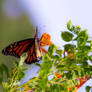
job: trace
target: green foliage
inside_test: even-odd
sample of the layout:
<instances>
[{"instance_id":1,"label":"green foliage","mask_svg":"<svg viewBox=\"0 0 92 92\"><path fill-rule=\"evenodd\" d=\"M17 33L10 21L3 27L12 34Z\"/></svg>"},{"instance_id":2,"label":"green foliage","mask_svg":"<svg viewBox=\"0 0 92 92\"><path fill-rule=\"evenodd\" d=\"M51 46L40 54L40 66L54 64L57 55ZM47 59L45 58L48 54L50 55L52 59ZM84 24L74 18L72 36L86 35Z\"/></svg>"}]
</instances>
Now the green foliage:
<instances>
[{"instance_id":1,"label":"green foliage","mask_svg":"<svg viewBox=\"0 0 92 92\"><path fill-rule=\"evenodd\" d=\"M73 31L73 27L72 22L70 19L67 24L67 26L68 30Z\"/></svg>"},{"instance_id":2,"label":"green foliage","mask_svg":"<svg viewBox=\"0 0 92 92\"><path fill-rule=\"evenodd\" d=\"M91 56L90 54L89 59L92 63L92 55Z\"/></svg>"},{"instance_id":3,"label":"green foliage","mask_svg":"<svg viewBox=\"0 0 92 92\"><path fill-rule=\"evenodd\" d=\"M92 87L90 86L86 86L86 92L89 92Z\"/></svg>"},{"instance_id":4,"label":"green foliage","mask_svg":"<svg viewBox=\"0 0 92 92\"><path fill-rule=\"evenodd\" d=\"M52 43L51 48L48 49L48 54L50 57L53 56L54 51L57 50L57 46L53 44Z\"/></svg>"},{"instance_id":5,"label":"green foliage","mask_svg":"<svg viewBox=\"0 0 92 92\"><path fill-rule=\"evenodd\" d=\"M74 34L79 35L77 34L81 31L81 27L79 26L75 26L73 25L71 20L69 20L68 24L67 22L67 27L69 31L73 32Z\"/></svg>"},{"instance_id":6,"label":"green foliage","mask_svg":"<svg viewBox=\"0 0 92 92\"><path fill-rule=\"evenodd\" d=\"M65 31L63 32L61 32L61 36L63 40L67 42L72 41L72 40L74 36L72 33Z\"/></svg>"},{"instance_id":7,"label":"green foliage","mask_svg":"<svg viewBox=\"0 0 92 92\"><path fill-rule=\"evenodd\" d=\"M21 56L20 62L19 63L16 61L13 62L13 63L15 67L12 69L11 68L11 72L9 72L7 66L6 67L3 63L0 68L2 68L5 72L6 75L7 73L7 81L3 82L5 81L1 81L2 83L1 82L3 89L3 91L6 92L13 92L14 89L14 92L15 92L14 88L21 83L19 81L25 77L25 75L24 71L28 69L29 68L23 67L23 63L25 59L25 56ZM3 72L1 69L2 72L1 72L3 75ZM17 90L15 91L17 92ZM19 91L18 90L18 92L19 92Z\"/></svg>"},{"instance_id":8,"label":"green foliage","mask_svg":"<svg viewBox=\"0 0 92 92\"><path fill-rule=\"evenodd\" d=\"M43 62L40 66L41 68L38 76L32 79L28 82L27 81L26 86L28 83L31 87L30 88L34 89L34 92L62 92L73 92L78 89L74 86L76 85L80 85L78 78L84 78L86 76L90 77L92 73L92 66L90 66L87 62L88 59L91 60L91 56L88 56L88 55L91 50L92 43L88 39L88 37L87 30L81 30L80 26L76 26L72 25L71 21L69 21L67 25L68 28L72 33L65 31L61 33L61 38L62 36L63 40L67 42L72 41L72 43L64 45L64 51L57 48L57 46L53 44L49 47L48 52L48 54L45 54L43 57ZM47 79L51 76L56 74L53 74L56 72L60 74L58 74L51 79ZM87 45L88 41L90 44L91 45ZM74 44L73 40L77 42ZM68 54L66 55L65 56L65 51ZM68 89L71 88L73 87L73 89L71 90ZM76 36L72 35L75 34ZM64 58L63 56L64 54ZM54 70L53 68L54 66Z\"/></svg>"},{"instance_id":9,"label":"green foliage","mask_svg":"<svg viewBox=\"0 0 92 92\"><path fill-rule=\"evenodd\" d=\"M9 71L6 65L5 64L1 64L0 67L0 84L1 84L5 77L5 75L8 79L9 75Z\"/></svg>"},{"instance_id":10,"label":"green foliage","mask_svg":"<svg viewBox=\"0 0 92 92\"><path fill-rule=\"evenodd\" d=\"M71 43L68 43L64 45L64 50L62 49L58 49L58 47L54 44L51 45L48 50L48 54L45 54L43 57L43 63L40 65L36 63L36 65L40 67L40 69L37 77L34 77L27 82L22 85L20 85L18 86L20 80L25 77L25 75L23 71L27 69L24 66L23 68L24 55L21 59L19 63L17 62L14 63L15 67L12 71L10 75L9 76L8 82L4 82L2 83L5 90L9 90L4 92L21 92L17 89L25 87L21 91L23 92L27 92L25 91L29 90L33 92L73 92L78 89L77 88L76 85L82 85L78 79L79 78L85 78L85 76L88 76L89 79L92 75L92 66L88 64L88 60L92 61L92 55L89 55L89 54L92 50L92 41L88 40L89 37L87 33L87 30L81 30L80 26L74 26L70 20L67 24L68 31L65 31L61 33L61 36L63 40L67 42L72 41ZM89 91L91 87L87 86L86 89L87 92L89 92ZM25 85L26 86L28 87L26 89ZM50 77L53 76L52 78ZM89 42L89 46L88 44Z\"/></svg>"},{"instance_id":11,"label":"green foliage","mask_svg":"<svg viewBox=\"0 0 92 92\"><path fill-rule=\"evenodd\" d=\"M73 51L72 52L75 50L76 46L77 45L69 44L65 44L64 47L65 52L66 51L71 51L69 52Z\"/></svg>"},{"instance_id":12,"label":"green foliage","mask_svg":"<svg viewBox=\"0 0 92 92\"><path fill-rule=\"evenodd\" d=\"M56 53L61 56L63 54L63 50L56 50Z\"/></svg>"}]
</instances>

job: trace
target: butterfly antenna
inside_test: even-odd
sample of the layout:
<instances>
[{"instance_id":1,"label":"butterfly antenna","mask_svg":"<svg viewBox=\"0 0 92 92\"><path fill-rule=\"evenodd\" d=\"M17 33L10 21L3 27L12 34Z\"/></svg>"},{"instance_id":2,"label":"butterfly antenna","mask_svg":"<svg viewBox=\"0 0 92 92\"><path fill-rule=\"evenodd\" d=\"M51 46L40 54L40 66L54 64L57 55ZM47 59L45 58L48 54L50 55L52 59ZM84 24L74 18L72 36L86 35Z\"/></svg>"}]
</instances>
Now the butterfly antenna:
<instances>
[{"instance_id":1,"label":"butterfly antenna","mask_svg":"<svg viewBox=\"0 0 92 92\"><path fill-rule=\"evenodd\" d=\"M38 27L36 26L35 38L36 37L38 36Z\"/></svg>"}]
</instances>

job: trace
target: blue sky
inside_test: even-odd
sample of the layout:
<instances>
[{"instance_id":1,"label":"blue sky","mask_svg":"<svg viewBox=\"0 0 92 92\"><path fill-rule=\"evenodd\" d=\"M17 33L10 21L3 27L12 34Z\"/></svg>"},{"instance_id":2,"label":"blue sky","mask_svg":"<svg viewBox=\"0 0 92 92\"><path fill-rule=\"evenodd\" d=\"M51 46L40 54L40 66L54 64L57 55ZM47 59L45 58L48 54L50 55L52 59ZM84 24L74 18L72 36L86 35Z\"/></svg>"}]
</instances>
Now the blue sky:
<instances>
[{"instance_id":1,"label":"blue sky","mask_svg":"<svg viewBox=\"0 0 92 92\"><path fill-rule=\"evenodd\" d=\"M92 29L91 25L92 15L91 11L92 7L92 1L90 0L19 0L21 1L23 6L28 13L31 20L33 21L34 25L39 27L40 28L40 32L42 35L44 31L45 31L51 34L52 38L52 42L54 40L57 45L60 46L63 44L60 44L61 39L60 37L60 33L62 30L66 30L66 23L71 19L73 23L73 24L78 25L80 25L83 29L87 29L89 30L88 32L90 35L91 37L92 33L91 31Z\"/></svg>"}]
</instances>

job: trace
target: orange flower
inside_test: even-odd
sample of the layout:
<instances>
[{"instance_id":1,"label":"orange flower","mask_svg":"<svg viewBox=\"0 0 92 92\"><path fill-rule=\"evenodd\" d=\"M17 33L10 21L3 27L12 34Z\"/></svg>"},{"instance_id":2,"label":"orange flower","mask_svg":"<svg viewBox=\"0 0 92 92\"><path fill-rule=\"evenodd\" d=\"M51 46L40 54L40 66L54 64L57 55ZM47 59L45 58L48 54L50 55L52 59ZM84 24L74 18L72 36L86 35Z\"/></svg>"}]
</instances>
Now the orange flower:
<instances>
[{"instance_id":1,"label":"orange flower","mask_svg":"<svg viewBox=\"0 0 92 92\"><path fill-rule=\"evenodd\" d=\"M41 47L41 48L44 53L48 53L48 51Z\"/></svg>"},{"instance_id":2,"label":"orange flower","mask_svg":"<svg viewBox=\"0 0 92 92\"><path fill-rule=\"evenodd\" d=\"M75 57L74 53L69 53L68 56L70 59L74 59Z\"/></svg>"},{"instance_id":3,"label":"orange flower","mask_svg":"<svg viewBox=\"0 0 92 92\"><path fill-rule=\"evenodd\" d=\"M49 34L45 33L41 36L40 40L41 44L41 46L45 47L43 46L51 45L53 43L49 40L51 40L51 36Z\"/></svg>"},{"instance_id":4,"label":"orange flower","mask_svg":"<svg viewBox=\"0 0 92 92\"><path fill-rule=\"evenodd\" d=\"M74 87L72 87L68 89L71 91Z\"/></svg>"},{"instance_id":5,"label":"orange flower","mask_svg":"<svg viewBox=\"0 0 92 92\"><path fill-rule=\"evenodd\" d=\"M71 87L70 89L69 87L69 91L73 90L74 88L75 87ZM72 92L77 92L77 87L76 89Z\"/></svg>"},{"instance_id":6,"label":"orange flower","mask_svg":"<svg viewBox=\"0 0 92 92\"><path fill-rule=\"evenodd\" d=\"M90 78L87 76L84 77L86 78L78 78L78 80L80 81L80 85L76 88L79 88Z\"/></svg>"},{"instance_id":7,"label":"orange flower","mask_svg":"<svg viewBox=\"0 0 92 92\"><path fill-rule=\"evenodd\" d=\"M86 76L83 78L78 78L78 79L80 82L81 83L74 86L77 87L78 90L89 78L90 77ZM71 88L68 89L71 90L75 87L71 87ZM74 92L75 92L75 91L74 90ZM76 90L76 92L77 92L77 91Z\"/></svg>"},{"instance_id":8,"label":"orange flower","mask_svg":"<svg viewBox=\"0 0 92 92\"><path fill-rule=\"evenodd\" d=\"M25 89L27 91L29 88L26 84L24 87L24 91Z\"/></svg>"},{"instance_id":9,"label":"orange flower","mask_svg":"<svg viewBox=\"0 0 92 92\"><path fill-rule=\"evenodd\" d=\"M45 33L41 36L40 40L41 46L41 48L44 53L49 53L42 47L46 47L45 46L53 44L50 40L51 40L51 36L49 34Z\"/></svg>"},{"instance_id":10,"label":"orange flower","mask_svg":"<svg viewBox=\"0 0 92 92\"><path fill-rule=\"evenodd\" d=\"M25 84L24 89L25 91L28 92L33 92L33 89L29 87L26 85Z\"/></svg>"},{"instance_id":11,"label":"orange flower","mask_svg":"<svg viewBox=\"0 0 92 92\"><path fill-rule=\"evenodd\" d=\"M55 80L56 80L62 77L63 75L60 74L56 72L55 74L56 78Z\"/></svg>"}]
</instances>

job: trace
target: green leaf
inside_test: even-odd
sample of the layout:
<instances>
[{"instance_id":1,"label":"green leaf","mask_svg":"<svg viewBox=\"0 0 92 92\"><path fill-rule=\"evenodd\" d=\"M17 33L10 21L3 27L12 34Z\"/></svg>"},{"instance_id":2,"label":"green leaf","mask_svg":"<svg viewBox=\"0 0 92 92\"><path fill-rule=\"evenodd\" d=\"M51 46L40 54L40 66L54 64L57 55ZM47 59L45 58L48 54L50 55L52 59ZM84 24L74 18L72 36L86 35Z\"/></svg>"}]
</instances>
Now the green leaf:
<instances>
[{"instance_id":1,"label":"green leaf","mask_svg":"<svg viewBox=\"0 0 92 92\"><path fill-rule=\"evenodd\" d=\"M3 79L3 69L0 65L0 83L2 83Z\"/></svg>"},{"instance_id":2,"label":"green leaf","mask_svg":"<svg viewBox=\"0 0 92 92\"><path fill-rule=\"evenodd\" d=\"M76 26L72 25L72 23L70 19L68 23L67 22L67 27L69 31L73 32L73 33L78 35L81 30L81 27L80 26Z\"/></svg>"},{"instance_id":3,"label":"green leaf","mask_svg":"<svg viewBox=\"0 0 92 92\"><path fill-rule=\"evenodd\" d=\"M85 30L81 31L80 31L76 38L73 40L77 40L84 39L82 40L87 42L88 40L88 34L87 33L88 29Z\"/></svg>"},{"instance_id":4,"label":"green leaf","mask_svg":"<svg viewBox=\"0 0 92 92\"><path fill-rule=\"evenodd\" d=\"M60 55L60 57L63 53L63 50L56 50L56 53Z\"/></svg>"},{"instance_id":5,"label":"green leaf","mask_svg":"<svg viewBox=\"0 0 92 92\"><path fill-rule=\"evenodd\" d=\"M19 64L17 61L14 61L13 64L17 69Z\"/></svg>"},{"instance_id":6,"label":"green leaf","mask_svg":"<svg viewBox=\"0 0 92 92\"><path fill-rule=\"evenodd\" d=\"M38 63L35 63L36 66L40 67L42 66Z\"/></svg>"},{"instance_id":7,"label":"green leaf","mask_svg":"<svg viewBox=\"0 0 92 92\"><path fill-rule=\"evenodd\" d=\"M55 50L57 50L57 46L54 44L50 45L50 46L48 50L48 55L51 56L54 54Z\"/></svg>"},{"instance_id":8,"label":"green leaf","mask_svg":"<svg viewBox=\"0 0 92 92\"><path fill-rule=\"evenodd\" d=\"M45 77L40 81L39 85L41 86L42 90L46 91L46 87L48 80L47 76L43 76Z\"/></svg>"},{"instance_id":9,"label":"green leaf","mask_svg":"<svg viewBox=\"0 0 92 92\"><path fill-rule=\"evenodd\" d=\"M30 68L26 67L22 67L22 71L28 70Z\"/></svg>"},{"instance_id":10,"label":"green leaf","mask_svg":"<svg viewBox=\"0 0 92 92\"><path fill-rule=\"evenodd\" d=\"M9 72L8 67L4 64L1 65L1 66L3 70L7 76L8 79L9 76Z\"/></svg>"},{"instance_id":11,"label":"green leaf","mask_svg":"<svg viewBox=\"0 0 92 92\"><path fill-rule=\"evenodd\" d=\"M79 26L74 26L73 29L73 33L77 35L80 33L81 29L81 27Z\"/></svg>"},{"instance_id":12,"label":"green leaf","mask_svg":"<svg viewBox=\"0 0 92 92\"><path fill-rule=\"evenodd\" d=\"M80 37L77 41L77 43L78 47L83 46L87 43L86 42L84 38L85 37Z\"/></svg>"},{"instance_id":13,"label":"green leaf","mask_svg":"<svg viewBox=\"0 0 92 92\"><path fill-rule=\"evenodd\" d=\"M76 47L76 45L69 44L65 44L64 46L64 50L67 51L71 50L72 52Z\"/></svg>"},{"instance_id":14,"label":"green leaf","mask_svg":"<svg viewBox=\"0 0 92 92\"><path fill-rule=\"evenodd\" d=\"M74 84L76 85L80 84L80 81L79 80L75 78L73 81Z\"/></svg>"},{"instance_id":15,"label":"green leaf","mask_svg":"<svg viewBox=\"0 0 92 92\"><path fill-rule=\"evenodd\" d=\"M21 72L18 73L18 81L19 81L25 77L25 73L21 71Z\"/></svg>"},{"instance_id":16,"label":"green leaf","mask_svg":"<svg viewBox=\"0 0 92 92\"><path fill-rule=\"evenodd\" d=\"M53 58L56 62L57 61L59 60L59 56L58 55L54 55Z\"/></svg>"},{"instance_id":17,"label":"green leaf","mask_svg":"<svg viewBox=\"0 0 92 92\"><path fill-rule=\"evenodd\" d=\"M74 70L76 76L78 77L78 75L79 77L78 70Z\"/></svg>"},{"instance_id":18,"label":"green leaf","mask_svg":"<svg viewBox=\"0 0 92 92\"><path fill-rule=\"evenodd\" d=\"M89 58L90 61L92 61L92 55L90 55Z\"/></svg>"},{"instance_id":19,"label":"green leaf","mask_svg":"<svg viewBox=\"0 0 92 92\"><path fill-rule=\"evenodd\" d=\"M68 30L73 31L73 27L72 22L70 19L67 24L67 26Z\"/></svg>"},{"instance_id":20,"label":"green leaf","mask_svg":"<svg viewBox=\"0 0 92 92\"><path fill-rule=\"evenodd\" d=\"M68 71L70 72L65 73L67 79L72 79L72 72Z\"/></svg>"},{"instance_id":21,"label":"green leaf","mask_svg":"<svg viewBox=\"0 0 92 92\"><path fill-rule=\"evenodd\" d=\"M89 92L91 88L90 86L86 86L86 92Z\"/></svg>"},{"instance_id":22,"label":"green leaf","mask_svg":"<svg viewBox=\"0 0 92 92\"><path fill-rule=\"evenodd\" d=\"M91 74L90 73L90 68L84 68L84 73L87 75Z\"/></svg>"},{"instance_id":23,"label":"green leaf","mask_svg":"<svg viewBox=\"0 0 92 92\"><path fill-rule=\"evenodd\" d=\"M82 31L78 34L79 38L80 36L84 37L88 37L87 31L89 30L87 29L86 29Z\"/></svg>"},{"instance_id":24,"label":"green leaf","mask_svg":"<svg viewBox=\"0 0 92 92\"><path fill-rule=\"evenodd\" d=\"M43 62L41 66L41 70L39 74L41 76L39 77L46 76L47 76L51 69L54 62L52 60L48 55L49 54L47 54L43 56Z\"/></svg>"},{"instance_id":25,"label":"green leaf","mask_svg":"<svg viewBox=\"0 0 92 92\"><path fill-rule=\"evenodd\" d=\"M61 32L61 36L63 40L67 42L72 41L72 40L74 36L72 33L65 31L63 32Z\"/></svg>"}]
</instances>

